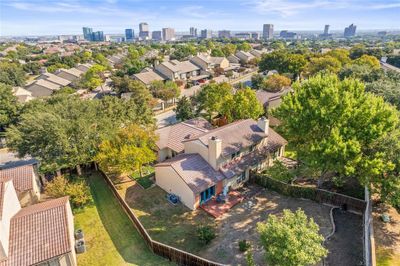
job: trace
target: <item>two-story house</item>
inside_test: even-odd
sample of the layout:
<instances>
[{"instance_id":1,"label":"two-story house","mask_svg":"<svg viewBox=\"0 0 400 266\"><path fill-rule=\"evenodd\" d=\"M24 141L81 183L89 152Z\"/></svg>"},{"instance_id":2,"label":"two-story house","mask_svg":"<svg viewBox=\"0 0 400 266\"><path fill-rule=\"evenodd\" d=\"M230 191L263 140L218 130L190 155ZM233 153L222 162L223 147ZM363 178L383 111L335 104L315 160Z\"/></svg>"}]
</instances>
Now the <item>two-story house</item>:
<instances>
[{"instance_id":1,"label":"two-story house","mask_svg":"<svg viewBox=\"0 0 400 266\"><path fill-rule=\"evenodd\" d=\"M211 72L217 67L224 69L228 68L230 65L229 60L224 57L216 57L201 55L201 54L190 58L190 62L198 66L203 70L206 71Z\"/></svg>"},{"instance_id":2,"label":"two-story house","mask_svg":"<svg viewBox=\"0 0 400 266\"><path fill-rule=\"evenodd\" d=\"M286 140L269 127L269 122L267 118L262 118L257 121L250 119L237 121L219 128L213 129L183 141L184 149L183 153L155 165L156 184L169 193L177 194L186 206L193 210L216 195L239 187L249 179L249 170L262 170L271 165L274 159L283 156Z\"/></svg>"},{"instance_id":3,"label":"two-story house","mask_svg":"<svg viewBox=\"0 0 400 266\"><path fill-rule=\"evenodd\" d=\"M169 61L163 62L155 66L155 70L167 79L172 81L179 80L187 80L193 77L200 75L200 68L189 61L183 61L181 62L177 60L173 60Z\"/></svg>"},{"instance_id":4,"label":"two-story house","mask_svg":"<svg viewBox=\"0 0 400 266\"><path fill-rule=\"evenodd\" d=\"M47 201L22 208L18 199L17 190L13 176L7 174L0 176L0 266L27 265L46 265L69 266L77 265L75 249L74 228L73 216L68 197L64 197Z\"/></svg>"}]
</instances>

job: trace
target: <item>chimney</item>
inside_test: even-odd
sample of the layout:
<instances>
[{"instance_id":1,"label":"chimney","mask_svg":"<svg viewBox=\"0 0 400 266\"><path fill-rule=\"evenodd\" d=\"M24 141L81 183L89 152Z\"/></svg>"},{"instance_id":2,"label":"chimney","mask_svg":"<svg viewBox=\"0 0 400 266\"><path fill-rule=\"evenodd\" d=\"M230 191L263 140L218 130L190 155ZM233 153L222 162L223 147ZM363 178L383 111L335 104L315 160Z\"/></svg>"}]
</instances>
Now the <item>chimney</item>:
<instances>
[{"instance_id":1,"label":"chimney","mask_svg":"<svg viewBox=\"0 0 400 266\"><path fill-rule=\"evenodd\" d=\"M218 170L218 161L220 158L222 151L222 140L215 136L214 136L210 138L208 144L208 161L211 166L216 170Z\"/></svg>"},{"instance_id":2,"label":"chimney","mask_svg":"<svg viewBox=\"0 0 400 266\"><path fill-rule=\"evenodd\" d=\"M257 125L267 136L269 132L269 121L266 117L262 117L260 118L259 118L257 122Z\"/></svg>"}]
</instances>

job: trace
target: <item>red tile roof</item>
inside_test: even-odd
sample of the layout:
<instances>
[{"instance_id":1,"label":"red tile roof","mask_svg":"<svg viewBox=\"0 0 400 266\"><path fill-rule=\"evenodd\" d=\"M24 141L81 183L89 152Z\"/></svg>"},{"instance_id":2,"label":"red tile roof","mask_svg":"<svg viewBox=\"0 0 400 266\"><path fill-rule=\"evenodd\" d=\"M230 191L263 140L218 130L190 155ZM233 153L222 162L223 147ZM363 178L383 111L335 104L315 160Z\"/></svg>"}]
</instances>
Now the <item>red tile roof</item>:
<instances>
[{"instance_id":1,"label":"red tile roof","mask_svg":"<svg viewBox=\"0 0 400 266\"><path fill-rule=\"evenodd\" d=\"M33 189L33 184L35 176L34 171L33 165L22 165L24 166L20 166L12 168L0 170L0 178L8 177L12 178L14 186L17 192L21 192Z\"/></svg>"},{"instance_id":2,"label":"red tile roof","mask_svg":"<svg viewBox=\"0 0 400 266\"><path fill-rule=\"evenodd\" d=\"M7 260L0 262L0 266L31 265L40 263L67 253L72 251L73 247L71 241L71 235L74 232L69 232L69 223L72 223L72 220L68 220L69 202L67 197L60 198L29 206L20 210L11 220L10 228L9 251Z\"/></svg>"}]
</instances>

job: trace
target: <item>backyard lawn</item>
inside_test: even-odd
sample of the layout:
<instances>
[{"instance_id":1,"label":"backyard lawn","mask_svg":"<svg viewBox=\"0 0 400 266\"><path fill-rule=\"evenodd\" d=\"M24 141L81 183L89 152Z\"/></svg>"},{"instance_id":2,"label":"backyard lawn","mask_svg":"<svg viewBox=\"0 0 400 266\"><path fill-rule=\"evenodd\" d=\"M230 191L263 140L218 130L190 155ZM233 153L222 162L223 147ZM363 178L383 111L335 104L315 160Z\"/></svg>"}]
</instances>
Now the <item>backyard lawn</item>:
<instances>
[{"instance_id":1,"label":"backyard lawn","mask_svg":"<svg viewBox=\"0 0 400 266\"><path fill-rule=\"evenodd\" d=\"M119 191L147 230L153 239L193 253L197 253L203 249L203 245L198 239L196 233L197 226L201 224L211 225L215 225L215 220L210 216L201 210L191 211L186 207L181 204L175 206L168 202L166 198L166 192L157 186L145 190L133 182L119 185L118 188L122 188Z\"/></svg>"},{"instance_id":2,"label":"backyard lawn","mask_svg":"<svg viewBox=\"0 0 400 266\"><path fill-rule=\"evenodd\" d=\"M84 232L84 236L87 248L86 253L77 255L78 265L170 265L166 260L153 254L148 248L143 240L138 233L125 213L119 205L104 180L99 174L95 173L89 178L90 182L91 190L94 200L94 205L86 208L83 210L75 213L75 229L82 228Z\"/></svg>"}]
</instances>

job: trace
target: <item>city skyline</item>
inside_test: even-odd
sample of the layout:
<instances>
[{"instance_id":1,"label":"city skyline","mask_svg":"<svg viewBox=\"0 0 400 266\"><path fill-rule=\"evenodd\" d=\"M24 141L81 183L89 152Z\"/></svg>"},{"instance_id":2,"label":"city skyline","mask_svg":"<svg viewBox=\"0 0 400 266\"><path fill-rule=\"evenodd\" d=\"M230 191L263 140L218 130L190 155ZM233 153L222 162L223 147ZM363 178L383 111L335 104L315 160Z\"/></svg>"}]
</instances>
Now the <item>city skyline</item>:
<instances>
[{"instance_id":1,"label":"city skyline","mask_svg":"<svg viewBox=\"0 0 400 266\"><path fill-rule=\"evenodd\" d=\"M371 0L367 1L353 0L348 1L340 0L313 1L309 0L247 0L243 1L235 0L220 0L216 1L206 0L201 2L190 0L182 1L102 0L65 0L61 1L25 0L5 0L0 3L2 22L0 28L0 36L70 34L80 34L82 25L93 28L98 28L107 33L124 33L124 29L131 28L138 31L139 23L145 21L149 24L150 31L159 30L166 27L173 28L178 32L187 31L190 25L199 29L249 31L262 31L262 25L266 23L274 24L275 31L284 30L321 30L325 24L331 25L330 31L342 30L352 23L356 24L360 30L375 29L400 29L397 20L397 15L400 11L400 1L395 0L381 1Z\"/></svg>"}]
</instances>

